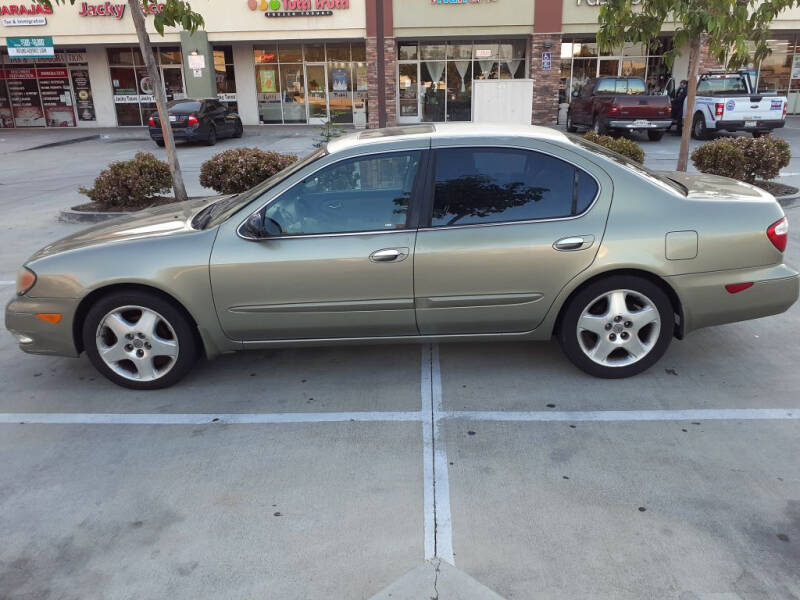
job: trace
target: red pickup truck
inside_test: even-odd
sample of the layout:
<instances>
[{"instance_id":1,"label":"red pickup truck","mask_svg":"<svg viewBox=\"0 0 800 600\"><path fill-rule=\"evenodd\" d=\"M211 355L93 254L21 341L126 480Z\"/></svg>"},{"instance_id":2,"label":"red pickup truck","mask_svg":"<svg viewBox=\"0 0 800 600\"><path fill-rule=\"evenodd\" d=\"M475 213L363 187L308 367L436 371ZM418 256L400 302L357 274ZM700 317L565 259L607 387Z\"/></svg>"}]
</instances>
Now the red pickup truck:
<instances>
[{"instance_id":1,"label":"red pickup truck","mask_svg":"<svg viewBox=\"0 0 800 600\"><path fill-rule=\"evenodd\" d=\"M646 131L650 141L658 141L672 124L670 98L665 95L646 95L644 79L636 77L601 77L589 80L580 90L573 91L567 117L567 131L574 132L580 127L588 127L600 134L625 131Z\"/></svg>"}]
</instances>

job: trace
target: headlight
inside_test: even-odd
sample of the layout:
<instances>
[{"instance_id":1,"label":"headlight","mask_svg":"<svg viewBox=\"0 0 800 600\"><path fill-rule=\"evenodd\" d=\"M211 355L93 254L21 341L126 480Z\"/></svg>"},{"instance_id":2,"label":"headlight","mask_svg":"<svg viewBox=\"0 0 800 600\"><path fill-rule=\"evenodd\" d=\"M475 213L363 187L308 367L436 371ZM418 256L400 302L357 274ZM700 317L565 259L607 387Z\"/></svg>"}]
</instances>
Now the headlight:
<instances>
[{"instance_id":1,"label":"headlight","mask_svg":"<svg viewBox=\"0 0 800 600\"><path fill-rule=\"evenodd\" d=\"M18 273L17 278L17 285L16 287L18 295L22 295L27 292L35 285L37 277L35 273L24 266Z\"/></svg>"}]
</instances>

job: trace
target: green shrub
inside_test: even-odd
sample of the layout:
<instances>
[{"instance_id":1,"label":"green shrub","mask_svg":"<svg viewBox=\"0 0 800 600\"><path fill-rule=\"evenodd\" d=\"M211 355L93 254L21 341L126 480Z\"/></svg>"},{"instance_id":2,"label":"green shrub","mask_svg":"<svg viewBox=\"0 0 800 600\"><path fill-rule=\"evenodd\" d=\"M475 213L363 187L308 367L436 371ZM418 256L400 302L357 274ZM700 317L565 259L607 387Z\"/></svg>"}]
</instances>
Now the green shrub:
<instances>
[{"instance_id":1,"label":"green shrub","mask_svg":"<svg viewBox=\"0 0 800 600\"><path fill-rule=\"evenodd\" d=\"M225 151L216 155L201 165L200 184L223 194L240 193L249 189L287 167L297 160L297 155L285 154L253 148L240 148Z\"/></svg>"},{"instance_id":2,"label":"green shrub","mask_svg":"<svg viewBox=\"0 0 800 600\"><path fill-rule=\"evenodd\" d=\"M696 168L701 172L729 177L750 183L754 183L756 179L769 180L778 176L780 169L789 165L791 156L789 144L786 140L768 135L753 139L748 137L721 138L700 146L692 153L691 158Z\"/></svg>"},{"instance_id":3,"label":"green shrub","mask_svg":"<svg viewBox=\"0 0 800 600\"><path fill-rule=\"evenodd\" d=\"M583 136L586 140L604 147L616 152L638 163L643 163L645 154L642 148L634 141L624 138L616 138L606 135L600 135L590 130Z\"/></svg>"},{"instance_id":4,"label":"green shrub","mask_svg":"<svg viewBox=\"0 0 800 600\"><path fill-rule=\"evenodd\" d=\"M110 211L138 210L170 200L160 196L172 190L172 177L167 163L159 160L153 154L140 152L131 160L113 162L96 177L93 188L80 187L79 191L89 197L101 210Z\"/></svg>"}]
</instances>

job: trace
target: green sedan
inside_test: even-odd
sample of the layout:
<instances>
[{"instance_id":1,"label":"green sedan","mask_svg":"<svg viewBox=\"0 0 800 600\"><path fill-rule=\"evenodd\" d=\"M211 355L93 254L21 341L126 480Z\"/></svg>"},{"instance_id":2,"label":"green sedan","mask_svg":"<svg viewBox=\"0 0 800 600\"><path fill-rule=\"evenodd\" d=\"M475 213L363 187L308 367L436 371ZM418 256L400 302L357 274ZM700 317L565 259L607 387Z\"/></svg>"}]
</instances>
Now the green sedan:
<instances>
[{"instance_id":1,"label":"green sedan","mask_svg":"<svg viewBox=\"0 0 800 600\"><path fill-rule=\"evenodd\" d=\"M770 194L749 185L721 177L654 172L591 143L546 128L467 124L409 126L360 132L338 139L246 193L150 209L94 227L50 244L31 257L20 272L17 293L6 308L6 325L25 352L79 357L83 351L104 377L134 390L164 388L184 378L198 359L241 350L311 345L510 340L546 340L556 336L569 360L588 374L608 378L628 377L648 369L665 353L673 337L680 339L698 328L785 312L798 298L798 273L782 262L789 228L781 207Z\"/></svg>"}]
</instances>

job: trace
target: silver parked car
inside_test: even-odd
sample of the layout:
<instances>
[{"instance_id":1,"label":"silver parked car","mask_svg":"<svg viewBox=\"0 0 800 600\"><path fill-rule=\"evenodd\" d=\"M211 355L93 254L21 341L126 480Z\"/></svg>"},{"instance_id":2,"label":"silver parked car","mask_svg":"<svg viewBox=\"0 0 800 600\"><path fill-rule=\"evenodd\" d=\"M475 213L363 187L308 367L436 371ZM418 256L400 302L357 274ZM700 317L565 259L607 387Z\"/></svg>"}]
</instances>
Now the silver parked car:
<instances>
[{"instance_id":1,"label":"silver parked car","mask_svg":"<svg viewBox=\"0 0 800 600\"><path fill-rule=\"evenodd\" d=\"M41 249L21 269L17 296L7 305L6 324L25 352L75 356L85 351L96 368L111 381L139 390L171 386L187 374L196 359L246 349L345 343L547 340L556 335L567 357L584 372L601 377L627 377L647 369L663 355L674 336L680 339L697 328L782 313L798 299L798 272L782 263L789 225L773 197L755 187L720 177L653 172L586 141L545 128L450 124L409 126L355 133L337 140L244 194L151 209L83 231Z\"/></svg>"}]
</instances>

